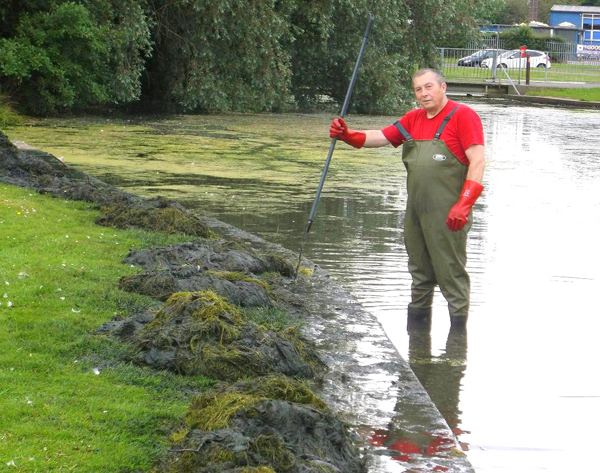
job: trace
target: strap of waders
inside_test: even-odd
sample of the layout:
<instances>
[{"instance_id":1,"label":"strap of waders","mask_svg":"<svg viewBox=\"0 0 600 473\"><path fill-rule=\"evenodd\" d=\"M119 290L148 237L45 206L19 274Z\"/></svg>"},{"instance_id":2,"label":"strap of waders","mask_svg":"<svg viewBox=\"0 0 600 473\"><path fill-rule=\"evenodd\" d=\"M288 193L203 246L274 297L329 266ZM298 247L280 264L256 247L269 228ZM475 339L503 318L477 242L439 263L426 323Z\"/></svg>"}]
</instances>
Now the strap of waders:
<instances>
[{"instance_id":1,"label":"strap of waders","mask_svg":"<svg viewBox=\"0 0 600 473\"><path fill-rule=\"evenodd\" d=\"M436 133L434 139L439 139L445 127L452 116L456 111L459 107L457 106L445 117L440 127Z\"/></svg>"},{"instance_id":2,"label":"strap of waders","mask_svg":"<svg viewBox=\"0 0 600 473\"><path fill-rule=\"evenodd\" d=\"M408 141L412 141L413 139L412 137L399 122L400 121L396 121L394 124L399 131L405 138Z\"/></svg>"}]
</instances>

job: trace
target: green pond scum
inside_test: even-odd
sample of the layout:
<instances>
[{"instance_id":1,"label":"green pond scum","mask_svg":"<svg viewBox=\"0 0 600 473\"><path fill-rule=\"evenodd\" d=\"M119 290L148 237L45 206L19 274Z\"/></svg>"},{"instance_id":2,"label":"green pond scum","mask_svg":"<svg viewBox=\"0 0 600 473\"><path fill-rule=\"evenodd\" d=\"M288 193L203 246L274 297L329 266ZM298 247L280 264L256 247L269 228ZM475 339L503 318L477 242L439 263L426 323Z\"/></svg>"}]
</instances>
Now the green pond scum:
<instances>
[{"instance_id":1,"label":"green pond scum","mask_svg":"<svg viewBox=\"0 0 600 473\"><path fill-rule=\"evenodd\" d=\"M303 322L293 319L285 310L275 307L252 307L252 308L243 308L244 316L246 319L255 323L266 330L271 330L280 331L292 327L296 327Z\"/></svg>"},{"instance_id":2,"label":"green pond scum","mask_svg":"<svg viewBox=\"0 0 600 473\"><path fill-rule=\"evenodd\" d=\"M247 440L243 448L229 449L218 443L209 443L205 449L201 447L195 450L184 448L189 442L189 438L193 438L195 429L210 432L229 428L231 420L236 416L255 417L252 408L267 401L278 400L306 406L321 410L327 410L327 406L303 382L282 376L270 376L265 378L242 381L232 385L223 385L196 397L186 416L186 428L177 432L170 438L174 443L174 451L183 453L171 466L170 471L193 471L211 464L243 465L251 462L250 454L266 462L268 466L258 466L252 468L271 468L277 472L285 472L291 469L296 463L295 455L285 444L281 436L261 434Z\"/></svg>"},{"instance_id":3,"label":"green pond scum","mask_svg":"<svg viewBox=\"0 0 600 473\"><path fill-rule=\"evenodd\" d=\"M4 131L11 139L23 141L36 148L43 149L106 182L117 185L126 185L129 191L145 197L160 195L180 201L188 207L202 207L204 203L215 203L236 212L268 217L274 214L281 201L312 202L330 143L329 124L333 116L328 114L208 114L204 115L122 116L114 118L85 116L68 119L38 119L23 125L7 127ZM395 191L392 185L378 179L376 170L383 167L401 169L396 149L357 151L348 147L337 146L328 177L327 189L346 188L351 181L356 191L379 190ZM397 117L356 116L348 116L355 128L381 128L396 121ZM362 178L359 183L346 177L356 173L359 167Z\"/></svg>"},{"instance_id":4,"label":"green pond scum","mask_svg":"<svg viewBox=\"0 0 600 473\"><path fill-rule=\"evenodd\" d=\"M277 473L272 469L268 467L262 466L258 467L247 467L240 470L240 473Z\"/></svg>"},{"instance_id":5,"label":"green pond scum","mask_svg":"<svg viewBox=\"0 0 600 473\"><path fill-rule=\"evenodd\" d=\"M296 327L290 326L275 331L272 326L266 326L244 319L244 311L232 305L212 291L201 292L175 293L165 303L156 314L154 318L132 341L140 352L135 359L139 362L160 369L169 369L183 374L194 375L201 374L222 380L233 381L251 376L261 376L274 372L281 372L303 377L313 377L318 373L324 371L325 367L310 344L303 339Z\"/></svg>"},{"instance_id":6,"label":"green pond scum","mask_svg":"<svg viewBox=\"0 0 600 473\"><path fill-rule=\"evenodd\" d=\"M296 459L294 455L290 450L286 448L282 438L274 435L261 435L250 442L249 449L254 453L264 458L274 467L275 471L287 471L293 467L296 462Z\"/></svg>"},{"instance_id":7,"label":"green pond scum","mask_svg":"<svg viewBox=\"0 0 600 473\"><path fill-rule=\"evenodd\" d=\"M316 396L304 382L277 375L245 380L232 384L221 384L195 398L185 418L185 428L178 431L170 438L174 443L170 456L161 461L167 471L176 472L246 471L245 468L268 468L276 472L307 472L314 473L344 471L363 471L360 466L348 460L353 454L353 448L342 440L345 429L332 415L324 402Z\"/></svg>"},{"instance_id":8,"label":"green pond scum","mask_svg":"<svg viewBox=\"0 0 600 473\"><path fill-rule=\"evenodd\" d=\"M180 234L196 236L204 238L216 238L216 234L197 218L184 210L171 206L167 200L163 198L155 199L157 207L142 205L133 206L122 203L116 203L109 206L101 207L100 210L103 215L96 220L97 224L124 229L131 228L142 228L147 230L172 234Z\"/></svg>"},{"instance_id":9,"label":"green pond scum","mask_svg":"<svg viewBox=\"0 0 600 473\"><path fill-rule=\"evenodd\" d=\"M303 267L302 266L299 270L299 273L305 276L312 276L313 272L313 270L309 268Z\"/></svg>"},{"instance_id":10,"label":"green pond scum","mask_svg":"<svg viewBox=\"0 0 600 473\"><path fill-rule=\"evenodd\" d=\"M148 295L160 300L167 300L175 291L175 283L171 275L163 271L158 271L150 277L144 274L136 274L122 277L119 282L119 287L126 291Z\"/></svg>"},{"instance_id":11,"label":"green pond scum","mask_svg":"<svg viewBox=\"0 0 600 473\"><path fill-rule=\"evenodd\" d=\"M207 273L212 274L223 279L230 281L242 281L249 282L260 285L262 287L263 287L267 294L270 294L270 288L268 282L243 274L245 273L226 271L227 272L209 270Z\"/></svg>"},{"instance_id":12,"label":"green pond scum","mask_svg":"<svg viewBox=\"0 0 600 473\"><path fill-rule=\"evenodd\" d=\"M194 400L186 416L186 424L189 429L199 428L208 431L229 427L229 420L241 410L247 410L252 406L269 399L281 400L313 407L317 409L327 409L326 404L312 392L304 382L291 378L279 375L273 375L265 378L241 381L233 385L224 385L208 392L198 395Z\"/></svg>"}]
</instances>

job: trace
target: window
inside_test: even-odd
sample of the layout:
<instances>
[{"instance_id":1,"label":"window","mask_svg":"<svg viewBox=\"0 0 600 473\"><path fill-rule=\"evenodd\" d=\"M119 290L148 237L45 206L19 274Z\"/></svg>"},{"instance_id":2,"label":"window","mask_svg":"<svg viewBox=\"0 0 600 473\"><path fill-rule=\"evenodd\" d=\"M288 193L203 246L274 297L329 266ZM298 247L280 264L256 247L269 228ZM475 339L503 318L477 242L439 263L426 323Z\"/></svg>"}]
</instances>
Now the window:
<instances>
[{"instance_id":1,"label":"window","mask_svg":"<svg viewBox=\"0 0 600 473\"><path fill-rule=\"evenodd\" d=\"M584 30L583 35L583 43L592 45L600 43L600 35L597 34L600 32L600 14L581 14L581 28Z\"/></svg>"}]
</instances>

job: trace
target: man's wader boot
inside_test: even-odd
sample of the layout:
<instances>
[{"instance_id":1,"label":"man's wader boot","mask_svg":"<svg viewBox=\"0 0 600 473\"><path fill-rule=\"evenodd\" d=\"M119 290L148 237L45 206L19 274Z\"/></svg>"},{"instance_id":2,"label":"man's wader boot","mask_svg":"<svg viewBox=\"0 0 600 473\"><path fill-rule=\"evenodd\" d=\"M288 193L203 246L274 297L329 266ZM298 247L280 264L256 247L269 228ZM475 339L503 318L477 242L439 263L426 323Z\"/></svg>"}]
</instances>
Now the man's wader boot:
<instances>
[{"instance_id":1,"label":"man's wader boot","mask_svg":"<svg viewBox=\"0 0 600 473\"><path fill-rule=\"evenodd\" d=\"M438 284L448 304L452 324L464 325L468 316L470 288L470 281L466 269L466 246L467 234L471 226L471 217L461 231L453 232L447 227L446 222L449 211L458 200L468 171L468 166L461 163L439 138L443 130L457 108L444 119L433 140L414 140L398 121L394 124L407 140L403 145L402 158L408 173L407 181L408 193L404 232L405 243L409 259L408 267L412 277L412 300L408 307L409 321L430 318L434 291L434 287Z\"/></svg>"}]
</instances>

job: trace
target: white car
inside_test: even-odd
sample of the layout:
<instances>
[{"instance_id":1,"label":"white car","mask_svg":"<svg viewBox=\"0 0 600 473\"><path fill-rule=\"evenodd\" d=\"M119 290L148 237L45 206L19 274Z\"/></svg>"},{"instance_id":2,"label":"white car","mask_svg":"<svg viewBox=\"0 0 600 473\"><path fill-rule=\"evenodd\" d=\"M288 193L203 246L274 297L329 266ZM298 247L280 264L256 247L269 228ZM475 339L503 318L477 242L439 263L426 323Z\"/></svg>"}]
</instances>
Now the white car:
<instances>
[{"instance_id":1,"label":"white car","mask_svg":"<svg viewBox=\"0 0 600 473\"><path fill-rule=\"evenodd\" d=\"M522 53L521 50L511 50L498 55L496 67L501 68L517 69L520 67L525 70L527 62L527 56L530 56L530 67L542 67L551 68L551 61L549 56L544 52L533 50L526 50L525 53L526 57L521 57ZM493 64L494 58L489 58L481 61L481 67L486 68L491 68Z\"/></svg>"}]
</instances>

